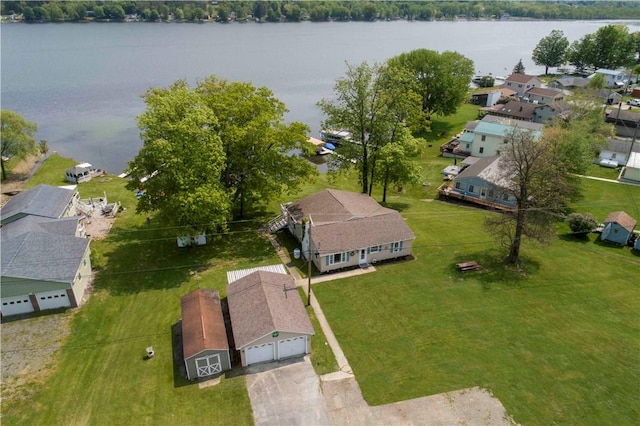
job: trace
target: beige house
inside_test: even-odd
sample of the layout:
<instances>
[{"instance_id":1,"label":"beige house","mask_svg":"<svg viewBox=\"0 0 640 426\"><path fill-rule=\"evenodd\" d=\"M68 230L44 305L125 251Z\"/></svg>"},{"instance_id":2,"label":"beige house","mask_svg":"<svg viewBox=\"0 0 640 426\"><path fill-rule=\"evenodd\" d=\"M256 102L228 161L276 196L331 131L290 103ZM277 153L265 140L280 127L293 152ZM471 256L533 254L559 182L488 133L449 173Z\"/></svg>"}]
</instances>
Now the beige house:
<instances>
[{"instance_id":1,"label":"beige house","mask_svg":"<svg viewBox=\"0 0 640 426\"><path fill-rule=\"evenodd\" d=\"M366 194L326 189L294 203L283 204L281 208L288 230L301 242L303 255L307 258L310 249L314 264L321 273L329 272L345 268L356 267L409 256L415 236L398 211L383 207Z\"/></svg>"},{"instance_id":2,"label":"beige house","mask_svg":"<svg viewBox=\"0 0 640 426\"><path fill-rule=\"evenodd\" d=\"M542 82L538 77L518 73L514 73L507 77L502 87L515 91L519 97L524 97L527 91L534 87L541 87Z\"/></svg>"}]
</instances>

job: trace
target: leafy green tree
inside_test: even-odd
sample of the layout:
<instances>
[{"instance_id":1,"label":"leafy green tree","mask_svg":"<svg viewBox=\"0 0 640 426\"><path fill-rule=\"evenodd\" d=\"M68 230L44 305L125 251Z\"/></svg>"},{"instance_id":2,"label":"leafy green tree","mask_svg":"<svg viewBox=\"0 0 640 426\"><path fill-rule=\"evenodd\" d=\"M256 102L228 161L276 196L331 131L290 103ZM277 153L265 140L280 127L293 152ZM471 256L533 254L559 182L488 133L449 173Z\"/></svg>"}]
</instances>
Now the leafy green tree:
<instances>
[{"instance_id":1,"label":"leafy green tree","mask_svg":"<svg viewBox=\"0 0 640 426\"><path fill-rule=\"evenodd\" d=\"M35 15L33 8L29 6L25 6L23 9L23 17L26 22L32 22L36 20Z\"/></svg>"},{"instance_id":2,"label":"leafy green tree","mask_svg":"<svg viewBox=\"0 0 640 426\"><path fill-rule=\"evenodd\" d=\"M575 67L577 71L582 73L592 66L595 61L595 53L594 34L588 34L579 40L572 42L567 52L567 59L569 63Z\"/></svg>"},{"instance_id":3,"label":"leafy green tree","mask_svg":"<svg viewBox=\"0 0 640 426\"><path fill-rule=\"evenodd\" d=\"M479 81L478 86L482 88L491 87L495 86L495 79L491 76L482 76Z\"/></svg>"},{"instance_id":4,"label":"leafy green tree","mask_svg":"<svg viewBox=\"0 0 640 426\"><path fill-rule=\"evenodd\" d=\"M2 180L5 180L7 176L5 168L5 159L11 156L16 156L22 158L29 154L34 153L36 149L34 135L37 130L37 124L26 120L18 114L10 110L2 109L0 112L0 160Z\"/></svg>"},{"instance_id":5,"label":"leafy green tree","mask_svg":"<svg viewBox=\"0 0 640 426\"><path fill-rule=\"evenodd\" d=\"M534 49L532 57L533 60L536 65L545 65L545 75L547 75L550 67L559 67L564 63L566 52L569 46L569 42L562 31L558 30L553 30L549 36L542 38Z\"/></svg>"},{"instance_id":6,"label":"leafy green tree","mask_svg":"<svg viewBox=\"0 0 640 426\"><path fill-rule=\"evenodd\" d=\"M522 59L520 59L518 63L515 65L513 69L513 73L520 74L524 74L525 72L525 68L522 62Z\"/></svg>"},{"instance_id":7,"label":"leafy green tree","mask_svg":"<svg viewBox=\"0 0 640 426\"><path fill-rule=\"evenodd\" d=\"M616 69L620 67L632 64L635 58L636 46L634 36L630 34L626 25L617 25L611 24L599 28L594 35L594 58L593 67L597 69L601 68Z\"/></svg>"},{"instance_id":8,"label":"leafy green tree","mask_svg":"<svg viewBox=\"0 0 640 426\"><path fill-rule=\"evenodd\" d=\"M591 78L587 84L587 88L589 89L593 89L598 90L605 88L607 83L605 77L601 74L597 74L592 77Z\"/></svg>"},{"instance_id":9,"label":"leafy green tree","mask_svg":"<svg viewBox=\"0 0 640 426\"><path fill-rule=\"evenodd\" d=\"M523 238L527 237L542 244L549 243L554 233L554 224L557 220L558 214L564 210L573 188L569 181L569 172L563 168L563 163L558 161L553 149L554 141L544 134L537 141L531 132L514 128L506 139L507 143L501 153L498 165L497 180L504 182L502 191L516 202L514 211L490 217L485 221L486 229L508 248L507 262L513 264L519 263L520 250Z\"/></svg>"},{"instance_id":10,"label":"leafy green tree","mask_svg":"<svg viewBox=\"0 0 640 426\"><path fill-rule=\"evenodd\" d=\"M583 214L579 213L570 213L566 219L568 224L573 234L580 236L584 236L593 231L598 225L598 221L592 214L588 213Z\"/></svg>"},{"instance_id":11,"label":"leafy green tree","mask_svg":"<svg viewBox=\"0 0 640 426\"><path fill-rule=\"evenodd\" d=\"M49 19L54 22L60 22L64 20L64 15L62 9L55 3L48 3L46 4L45 4L44 8L48 11Z\"/></svg>"},{"instance_id":12,"label":"leafy green tree","mask_svg":"<svg viewBox=\"0 0 640 426\"><path fill-rule=\"evenodd\" d=\"M42 155L46 155L49 151L48 143L47 140L40 140L38 144L38 150Z\"/></svg>"},{"instance_id":13,"label":"leafy green tree","mask_svg":"<svg viewBox=\"0 0 640 426\"><path fill-rule=\"evenodd\" d=\"M97 20L101 20L105 19L104 7L97 5L93 7L94 17Z\"/></svg>"},{"instance_id":14,"label":"leafy green tree","mask_svg":"<svg viewBox=\"0 0 640 426\"><path fill-rule=\"evenodd\" d=\"M400 132L399 136L395 142L384 145L379 152L378 168L381 171L375 175L376 182L382 184L383 188L383 192L382 203L386 202L387 192L389 185L396 185L399 187L405 184L417 184L420 180L422 169L415 160L419 155L425 140L413 137L407 128L403 128Z\"/></svg>"},{"instance_id":15,"label":"leafy green tree","mask_svg":"<svg viewBox=\"0 0 640 426\"><path fill-rule=\"evenodd\" d=\"M211 76L198 84L196 91L206 106L219 120L214 129L221 139L226 157L225 166L221 176L221 182L230 195L237 214L242 217L246 212L247 208L266 203L272 198L282 194L296 191L302 183L307 181L315 175L316 169L306 160L290 153L297 150L312 152L312 146L307 141L308 127L298 122L284 124L284 116L288 111L283 103L276 98L270 90L264 87L256 88L251 83L231 82Z\"/></svg>"},{"instance_id":16,"label":"leafy green tree","mask_svg":"<svg viewBox=\"0 0 640 426\"><path fill-rule=\"evenodd\" d=\"M474 72L474 66L471 60L456 52L447 51L442 53L425 49L418 49L392 58L387 62L391 67L404 69L412 76L413 84L413 90L421 96L421 107L428 120L433 114L448 115L455 113L457 109L468 97L469 84Z\"/></svg>"},{"instance_id":17,"label":"leafy green tree","mask_svg":"<svg viewBox=\"0 0 640 426\"><path fill-rule=\"evenodd\" d=\"M155 212L162 223L168 226L179 227L178 235L198 233L217 228L217 224L224 224L229 220L230 198L220 179L225 166L225 155L219 135L212 130L218 124L215 114L203 104L202 99L181 80L166 89L151 89L143 96L147 106L146 110L138 119L143 146L129 165L131 179L127 185L129 190L144 190L144 195L138 200L137 212Z\"/></svg>"},{"instance_id":18,"label":"leafy green tree","mask_svg":"<svg viewBox=\"0 0 640 426\"><path fill-rule=\"evenodd\" d=\"M344 142L340 156L332 156L329 168L333 171L347 170L356 165L358 171L358 177L363 193L371 194L372 185L375 180L376 164L380 150L385 144L395 142L401 134L401 130L420 115L420 99L418 95L407 89L411 76L403 69L389 67L378 64L370 65L364 62L357 67L347 63L347 71L345 76L338 79L334 87L335 100L324 99L317 103L327 118L323 123L324 128L347 129L352 133L352 140Z\"/></svg>"}]
</instances>

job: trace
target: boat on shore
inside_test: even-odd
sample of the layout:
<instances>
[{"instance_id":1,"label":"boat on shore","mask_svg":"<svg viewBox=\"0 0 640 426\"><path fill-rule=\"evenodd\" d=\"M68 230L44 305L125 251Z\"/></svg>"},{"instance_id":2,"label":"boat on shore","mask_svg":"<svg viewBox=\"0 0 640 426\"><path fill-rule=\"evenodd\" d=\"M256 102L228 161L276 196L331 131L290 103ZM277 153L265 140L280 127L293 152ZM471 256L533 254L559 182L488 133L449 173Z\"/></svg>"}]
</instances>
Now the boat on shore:
<instances>
[{"instance_id":1,"label":"boat on shore","mask_svg":"<svg viewBox=\"0 0 640 426\"><path fill-rule=\"evenodd\" d=\"M321 131L321 139L326 143L330 143L336 146L340 146L343 142L351 140L352 136L351 132L345 129L335 130L326 129Z\"/></svg>"}]
</instances>

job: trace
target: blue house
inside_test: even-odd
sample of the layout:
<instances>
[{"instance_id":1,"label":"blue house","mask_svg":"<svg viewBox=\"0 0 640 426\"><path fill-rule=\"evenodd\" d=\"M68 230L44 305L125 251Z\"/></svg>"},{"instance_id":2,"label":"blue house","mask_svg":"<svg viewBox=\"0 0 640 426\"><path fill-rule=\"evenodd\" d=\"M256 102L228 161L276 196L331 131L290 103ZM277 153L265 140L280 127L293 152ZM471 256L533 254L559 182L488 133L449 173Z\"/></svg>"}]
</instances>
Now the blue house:
<instances>
[{"instance_id":1,"label":"blue house","mask_svg":"<svg viewBox=\"0 0 640 426\"><path fill-rule=\"evenodd\" d=\"M506 209L510 209L516 207L516 198L506 189L513 184L499 168L499 156L480 158L474 163L460 172L455 178L451 186L445 185L441 186L439 192L445 196L464 200L491 207Z\"/></svg>"},{"instance_id":2,"label":"blue house","mask_svg":"<svg viewBox=\"0 0 640 426\"><path fill-rule=\"evenodd\" d=\"M601 235L601 241L607 241L623 245L626 245L633 233L633 231L637 223L636 220L623 211L618 211L609 214L604 222L604 228Z\"/></svg>"}]
</instances>

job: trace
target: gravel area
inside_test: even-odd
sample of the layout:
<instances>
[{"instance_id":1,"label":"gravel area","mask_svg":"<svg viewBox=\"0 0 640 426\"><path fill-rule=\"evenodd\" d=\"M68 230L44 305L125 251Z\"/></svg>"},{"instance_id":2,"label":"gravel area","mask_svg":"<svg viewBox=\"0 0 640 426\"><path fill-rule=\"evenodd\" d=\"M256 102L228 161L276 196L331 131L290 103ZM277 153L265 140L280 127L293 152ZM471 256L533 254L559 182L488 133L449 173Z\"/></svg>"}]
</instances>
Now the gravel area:
<instances>
[{"instance_id":1,"label":"gravel area","mask_svg":"<svg viewBox=\"0 0 640 426\"><path fill-rule=\"evenodd\" d=\"M56 354L70 333L70 326L71 320L76 310L72 309L62 313L39 316L30 318L13 319L0 324L0 331L1 347L0 352L2 391L2 401L18 398L26 398L35 387L25 385L35 383L41 383L50 373L54 364Z\"/></svg>"}]
</instances>

